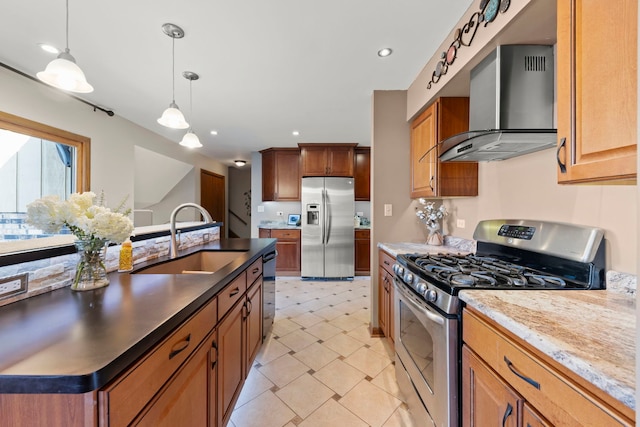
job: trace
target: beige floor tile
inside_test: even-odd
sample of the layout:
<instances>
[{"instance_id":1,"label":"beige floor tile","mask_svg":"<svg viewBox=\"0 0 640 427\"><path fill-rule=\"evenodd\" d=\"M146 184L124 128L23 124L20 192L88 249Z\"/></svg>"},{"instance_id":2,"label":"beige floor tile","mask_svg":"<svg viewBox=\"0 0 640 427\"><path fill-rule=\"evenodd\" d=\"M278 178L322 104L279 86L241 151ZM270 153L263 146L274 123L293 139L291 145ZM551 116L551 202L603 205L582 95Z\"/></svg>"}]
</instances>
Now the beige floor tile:
<instances>
[{"instance_id":1,"label":"beige floor tile","mask_svg":"<svg viewBox=\"0 0 640 427\"><path fill-rule=\"evenodd\" d=\"M297 317L298 316L307 313L307 310L306 310L298 304L296 304L280 309L276 308L276 315L279 316L283 316L289 318Z\"/></svg>"},{"instance_id":2,"label":"beige floor tile","mask_svg":"<svg viewBox=\"0 0 640 427\"><path fill-rule=\"evenodd\" d=\"M344 313L332 307L327 306L327 307L314 311L314 314L324 318L324 319L328 320L332 320L340 316L344 315Z\"/></svg>"},{"instance_id":3,"label":"beige floor tile","mask_svg":"<svg viewBox=\"0 0 640 427\"><path fill-rule=\"evenodd\" d=\"M327 321L323 321L305 329L305 332L315 336L323 341L328 339L340 333L342 333L342 329L341 329L329 324Z\"/></svg>"},{"instance_id":4,"label":"beige floor tile","mask_svg":"<svg viewBox=\"0 0 640 427\"><path fill-rule=\"evenodd\" d=\"M376 427L382 426L399 406L401 405L401 401L372 384L369 381L363 380L344 396L338 402L362 419L371 426Z\"/></svg>"},{"instance_id":5,"label":"beige floor tile","mask_svg":"<svg viewBox=\"0 0 640 427\"><path fill-rule=\"evenodd\" d=\"M343 315L329 321L331 325L338 327L348 332L356 328L364 325L363 321L359 319L349 315Z\"/></svg>"},{"instance_id":6,"label":"beige floor tile","mask_svg":"<svg viewBox=\"0 0 640 427\"><path fill-rule=\"evenodd\" d=\"M236 409L233 413L231 419L237 427L281 427L297 415L270 391L262 394L255 399Z\"/></svg>"},{"instance_id":7,"label":"beige floor tile","mask_svg":"<svg viewBox=\"0 0 640 427\"><path fill-rule=\"evenodd\" d=\"M343 333L340 333L323 342L323 345L335 351L343 356L347 357L357 350L363 346L363 343Z\"/></svg>"},{"instance_id":8,"label":"beige floor tile","mask_svg":"<svg viewBox=\"0 0 640 427\"><path fill-rule=\"evenodd\" d=\"M327 402L314 412L301 423L300 422L299 427L367 427L367 424L347 409L331 398Z\"/></svg>"},{"instance_id":9,"label":"beige floor tile","mask_svg":"<svg viewBox=\"0 0 640 427\"><path fill-rule=\"evenodd\" d=\"M370 349L384 356L389 358L391 361L395 360L395 351L390 341L386 338L378 338L376 343L370 344Z\"/></svg>"},{"instance_id":10,"label":"beige floor tile","mask_svg":"<svg viewBox=\"0 0 640 427\"><path fill-rule=\"evenodd\" d=\"M299 329L302 327L299 323L294 322L287 318L283 318L275 321L274 325L272 330L274 334L280 337Z\"/></svg>"},{"instance_id":11,"label":"beige floor tile","mask_svg":"<svg viewBox=\"0 0 640 427\"><path fill-rule=\"evenodd\" d=\"M314 411L322 405L334 395L334 391L329 388L319 381L308 374L304 374L293 381L283 388L277 391L276 395L296 413L303 419L307 417Z\"/></svg>"},{"instance_id":12,"label":"beige floor tile","mask_svg":"<svg viewBox=\"0 0 640 427\"><path fill-rule=\"evenodd\" d=\"M317 371L341 355L328 348L316 342L300 351L292 355L294 357L315 371Z\"/></svg>"},{"instance_id":13,"label":"beige floor tile","mask_svg":"<svg viewBox=\"0 0 640 427\"><path fill-rule=\"evenodd\" d=\"M299 316L292 318L291 321L296 323L306 328L310 327L316 324L325 320L325 319L312 313L306 313Z\"/></svg>"},{"instance_id":14,"label":"beige floor tile","mask_svg":"<svg viewBox=\"0 0 640 427\"><path fill-rule=\"evenodd\" d=\"M346 358L344 361L350 365L360 370L373 378L377 376L381 371L391 363L390 359L379 354L367 348L362 347Z\"/></svg>"},{"instance_id":15,"label":"beige floor tile","mask_svg":"<svg viewBox=\"0 0 640 427\"><path fill-rule=\"evenodd\" d=\"M371 310L370 310L366 308L361 308L350 315L361 320L366 323L369 323L371 320ZM365 307L369 305L367 303L366 305L362 305L361 307Z\"/></svg>"},{"instance_id":16,"label":"beige floor tile","mask_svg":"<svg viewBox=\"0 0 640 427\"><path fill-rule=\"evenodd\" d=\"M408 411L405 407L405 405L400 405L394 412L391 416L385 423L382 427L414 427L414 425L409 415ZM415 426L416 427L420 426Z\"/></svg>"},{"instance_id":17,"label":"beige floor tile","mask_svg":"<svg viewBox=\"0 0 640 427\"><path fill-rule=\"evenodd\" d=\"M378 343L385 338L375 337L371 337L371 336L368 324L364 324L357 327L348 332L347 335L357 339L365 344L372 346Z\"/></svg>"},{"instance_id":18,"label":"beige floor tile","mask_svg":"<svg viewBox=\"0 0 640 427\"><path fill-rule=\"evenodd\" d=\"M282 344L271 335L263 344L256 357L256 361L263 365L268 363L274 360L291 351L290 348Z\"/></svg>"},{"instance_id":19,"label":"beige floor tile","mask_svg":"<svg viewBox=\"0 0 640 427\"><path fill-rule=\"evenodd\" d=\"M365 374L361 371L345 363L341 360L336 359L312 375L329 387L339 395L343 396L356 385L365 378Z\"/></svg>"},{"instance_id":20,"label":"beige floor tile","mask_svg":"<svg viewBox=\"0 0 640 427\"><path fill-rule=\"evenodd\" d=\"M274 383L267 378L256 369L251 369L236 403L236 409L273 387Z\"/></svg>"},{"instance_id":21,"label":"beige floor tile","mask_svg":"<svg viewBox=\"0 0 640 427\"><path fill-rule=\"evenodd\" d=\"M323 308L327 306L328 304L319 297L314 297L313 299L303 303L299 305L306 310L310 311L315 311Z\"/></svg>"},{"instance_id":22,"label":"beige floor tile","mask_svg":"<svg viewBox=\"0 0 640 427\"><path fill-rule=\"evenodd\" d=\"M271 381L281 388L309 370L309 368L304 364L290 355L286 354L279 358L257 369Z\"/></svg>"},{"instance_id":23,"label":"beige floor tile","mask_svg":"<svg viewBox=\"0 0 640 427\"><path fill-rule=\"evenodd\" d=\"M379 387L390 394L403 401L403 398L398 385L395 374L395 366L392 364L390 364L382 370L376 377L371 380L371 383Z\"/></svg>"},{"instance_id":24,"label":"beige floor tile","mask_svg":"<svg viewBox=\"0 0 640 427\"><path fill-rule=\"evenodd\" d=\"M279 338L278 341L283 344L295 351L299 351L307 347L313 343L318 341L318 338L302 330L297 330L290 333Z\"/></svg>"}]
</instances>

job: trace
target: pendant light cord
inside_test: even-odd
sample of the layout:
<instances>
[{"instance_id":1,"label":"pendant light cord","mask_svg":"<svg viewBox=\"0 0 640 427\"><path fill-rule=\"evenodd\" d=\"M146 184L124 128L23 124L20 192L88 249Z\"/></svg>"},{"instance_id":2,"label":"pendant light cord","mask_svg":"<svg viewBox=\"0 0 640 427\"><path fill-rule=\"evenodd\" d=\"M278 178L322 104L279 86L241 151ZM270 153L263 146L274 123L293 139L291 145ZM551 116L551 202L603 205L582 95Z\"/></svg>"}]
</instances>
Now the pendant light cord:
<instances>
[{"instance_id":1,"label":"pendant light cord","mask_svg":"<svg viewBox=\"0 0 640 427\"><path fill-rule=\"evenodd\" d=\"M66 0L66 48L65 50L68 54L69 50L69 41L68 43L69 37L69 0Z\"/></svg>"},{"instance_id":2,"label":"pendant light cord","mask_svg":"<svg viewBox=\"0 0 640 427\"><path fill-rule=\"evenodd\" d=\"M175 104L175 35L173 35L172 38L172 103Z\"/></svg>"}]
</instances>

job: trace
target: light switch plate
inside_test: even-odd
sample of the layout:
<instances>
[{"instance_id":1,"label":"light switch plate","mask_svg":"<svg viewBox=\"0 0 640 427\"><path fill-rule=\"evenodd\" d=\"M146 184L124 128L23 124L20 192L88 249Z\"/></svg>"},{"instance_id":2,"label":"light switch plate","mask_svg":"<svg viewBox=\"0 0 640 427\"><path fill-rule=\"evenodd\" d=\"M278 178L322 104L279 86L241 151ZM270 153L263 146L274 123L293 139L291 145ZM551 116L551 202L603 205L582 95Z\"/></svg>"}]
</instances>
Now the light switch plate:
<instances>
[{"instance_id":1,"label":"light switch plate","mask_svg":"<svg viewBox=\"0 0 640 427\"><path fill-rule=\"evenodd\" d=\"M392 216L392 204L385 204L384 207L384 216Z\"/></svg>"},{"instance_id":2,"label":"light switch plate","mask_svg":"<svg viewBox=\"0 0 640 427\"><path fill-rule=\"evenodd\" d=\"M457 219L456 226L457 228L464 229L466 224L464 219Z\"/></svg>"},{"instance_id":3,"label":"light switch plate","mask_svg":"<svg viewBox=\"0 0 640 427\"><path fill-rule=\"evenodd\" d=\"M257 212L264 212L264 206L261 205L257 207Z\"/></svg>"}]
</instances>

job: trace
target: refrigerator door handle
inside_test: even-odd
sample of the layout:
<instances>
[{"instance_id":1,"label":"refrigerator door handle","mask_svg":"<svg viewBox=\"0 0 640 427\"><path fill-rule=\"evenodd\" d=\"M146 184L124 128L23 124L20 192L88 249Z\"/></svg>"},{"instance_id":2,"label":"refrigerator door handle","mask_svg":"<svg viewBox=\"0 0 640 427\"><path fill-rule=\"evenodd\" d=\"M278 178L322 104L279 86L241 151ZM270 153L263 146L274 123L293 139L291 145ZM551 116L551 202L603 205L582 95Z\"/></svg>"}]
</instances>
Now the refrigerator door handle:
<instances>
[{"instance_id":1,"label":"refrigerator door handle","mask_svg":"<svg viewBox=\"0 0 640 427\"><path fill-rule=\"evenodd\" d=\"M332 217L332 213L330 209L330 203L329 194L326 189L325 192L325 213L326 217L325 228L325 232L326 238L324 244L328 246L331 235Z\"/></svg>"},{"instance_id":2,"label":"refrigerator door handle","mask_svg":"<svg viewBox=\"0 0 640 427\"><path fill-rule=\"evenodd\" d=\"M321 227L322 233L321 244L324 245L326 244L325 240L326 238L325 233L326 235L326 190L322 188L321 192L322 196L322 223Z\"/></svg>"}]
</instances>

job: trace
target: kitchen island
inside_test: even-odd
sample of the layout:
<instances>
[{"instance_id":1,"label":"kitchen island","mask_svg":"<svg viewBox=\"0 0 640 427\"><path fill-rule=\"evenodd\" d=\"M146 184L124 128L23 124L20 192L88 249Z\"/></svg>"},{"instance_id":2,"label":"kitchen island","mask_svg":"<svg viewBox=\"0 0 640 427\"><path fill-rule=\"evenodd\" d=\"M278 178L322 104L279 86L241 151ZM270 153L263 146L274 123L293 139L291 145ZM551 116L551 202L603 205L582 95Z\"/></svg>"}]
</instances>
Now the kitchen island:
<instances>
[{"instance_id":1,"label":"kitchen island","mask_svg":"<svg viewBox=\"0 0 640 427\"><path fill-rule=\"evenodd\" d=\"M138 364L176 330L190 322L196 332L184 337L179 345L172 347L169 359L185 360L209 330L216 326L216 321L226 321L225 312L236 310L221 304L227 288L234 287L242 280L241 292L232 293L234 308L244 301L246 291L253 283L260 285L255 274L262 271L262 255L274 249L276 239L223 239L181 251L179 257L202 251L238 252L239 256L212 274L147 274L109 273L110 286L87 292L74 292L64 288L0 307L0 410L4 415L0 425L10 421L12 425L40 425L32 420L18 420L28 412L28 405L20 408L22 399L30 404L37 402L45 412L48 397L62 406L65 396L82 396L83 407L72 416L74 426L83 417L86 423L97 425L97 416L106 421L107 415L97 411L98 391L109 385L132 366ZM138 266L135 271L170 260L166 256ZM71 425L56 421L55 415L50 415L49 425ZM243 322L250 316L247 310L243 310ZM190 349L177 357L184 345ZM72 412L62 408L59 412ZM158 371L151 376L164 374Z\"/></svg>"}]
</instances>

